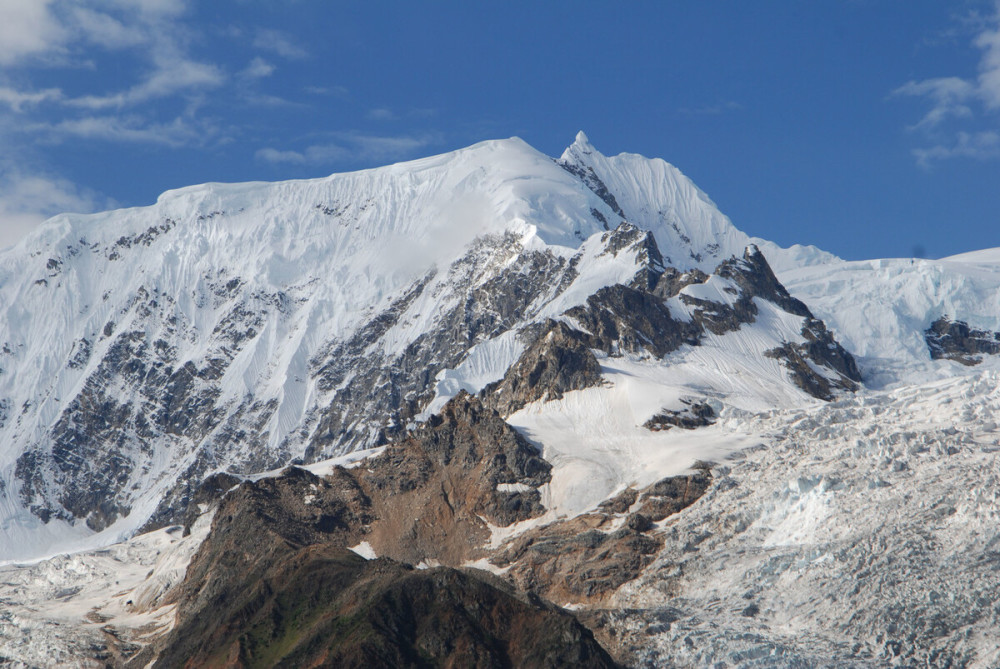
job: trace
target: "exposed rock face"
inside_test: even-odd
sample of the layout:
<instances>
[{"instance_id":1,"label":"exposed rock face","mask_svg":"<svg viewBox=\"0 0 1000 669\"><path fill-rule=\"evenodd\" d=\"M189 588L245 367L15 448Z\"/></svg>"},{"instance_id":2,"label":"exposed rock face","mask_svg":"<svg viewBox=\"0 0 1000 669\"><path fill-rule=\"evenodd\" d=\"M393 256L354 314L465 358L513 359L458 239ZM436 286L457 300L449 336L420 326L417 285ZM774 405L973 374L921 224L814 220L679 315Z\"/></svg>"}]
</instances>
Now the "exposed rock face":
<instances>
[{"instance_id":1,"label":"exposed rock face","mask_svg":"<svg viewBox=\"0 0 1000 669\"><path fill-rule=\"evenodd\" d=\"M243 483L224 498L213 522L212 537L192 563L188 580L198 584L221 566L230 564L234 555L249 555L267 565L267 556L259 555L269 543L260 539L260 526L275 536L274 544L304 546L320 543L348 547L367 541L378 554L414 564L432 560L455 565L481 557L489 532L485 520L502 527L543 513L538 487L549 481L551 466L538 455L536 449L492 411L464 392L447 404L442 412L376 457L365 460L365 466L353 469L336 468L330 476L319 477L299 467L288 468L282 476ZM206 588L200 584L194 590L202 598ZM196 610L206 604L189 603Z\"/></svg>"},{"instance_id":2,"label":"exposed rock face","mask_svg":"<svg viewBox=\"0 0 1000 669\"><path fill-rule=\"evenodd\" d=\"M597 176L592 167L575 163L567 160L560 160L556 163L568 172L576 176L582 181L599 197L610 207L612 211L623 219L627 218L615 198L602 180Z\"/></svg>"},{"instance_id":3,"label":"exposed rock face","mask_svg":"<svg viewBox=\"0 0 1000 669\"><path fill-rule=\"evenodd\" d=\"M493 408L503 415L509 415L532 401L560 399L565 392L596 386L602 383L599 363L590 348L594 338L561 322L549 321L535 341L509 369L502 380L486 386L481 393L484 403Z\"/></svg>"},{"instance_id":4,"label":"exposed rock face","mask_svg":"<svg viewBox=\"0 0 1000 669\"><path fill-rule=\"evenodd\" d=\"M577 276L573 260L542 251L526 251L514 234L482 238L452 265L419 278L386 308L373 314L348 336L322 343L297 382L315 388L313 406L302 407L302 420L279 441L279 399L257 397L251 392L238 399L221 397L220 388L227 376L244 374L232 362L264 345L265 332L292 327L308 307L309 286L269 295L224 268L205 278L191 297L195 304L220 315L208 331L190 318L175 297L142 287L116 319L75 342L66 366L86 374L80 393L67 401L50 431L21 455L15 467L21 501L42 519L83 519L97 531L130 512L135 495L163 476L174 481L144 530L181 522L201 479L222 466L237 474L277 468L300 454L305 461L383 443L404 433L406 424L429 402L436 372L458 365L472 346L522 324L535 301L558 294ZM405 326L426 291L438 292L433 323L398 352L381 343ZM158 239L152 235L116 248L111 255ZM192 342L200 342L200 356L185 360ZM157 469L163 461L174 463L169 470Z\"/></svg>"},{"instance_id":5,"label":"exposed rock face","mask_svg":"<svg viewBox=\"0 0 1000 669\"><path fill-rule=\"evenodd\" d=\"M667 267L662 274L657 280L652 289L653 293L662 298L665 299L678 295L683 288L689 285L700 284L708 280L709 276L698 269L694 269L686 272L682 272L672 267Z\"/></svg>"},{"instance_id":6,"label":"exposed rock face","mask_svg":"<svg viewBox=\"0 0 1000 669\"><path fill-rule=\"evenodd\" d=\"M611 254L616 255L621 251L626 250L635 253L637 262L640 269L628 285L643 291L649 291L653 290L663 273L668 269L673 269L665 266L663 257L652 233L641 229L623 221L608 237L604 254Z\"/></svg>"},{"instance_id":7,"label":"exposed rock face","mask_svg":"<svg viewBox=\"0 0 1000 669\"><path fill-rule=\"evenodd\" d=\"M801 345L787 342L781 347L770 350L765 354L782 361L796 385L818 399L829 400L833 398L835 389L853 392L859 387L861 377L854 358L835 340L822 321L814 319L806 319L801 334L807 341ZM817 372L816 365L824 367L834 373L824 374Z\"/></svg>"},{"instance_id":8,"label":"exposed rock face","mask_svg":"<svg viewBox=\"0 0 1000 669\"><path fill-rule=\"evenodd\" d=\"M651 417L643 426L651 431L660 431L678 427L685 429L693 429L713 424L715 420L715 413L711 406L702 402L683 399L680 401L687 406L682 410L664 410Z\"/></svg>"},{"instance_id":9,"label":"exposed rock face","mask_svg":"<svg viewBox=\"0 0 1000 669\"><path fill-rule=\"evenodd\" d=\"M789 313L800 316L812 318L812 314L804 303L792 297L777 279L760 250L753 244L746 248L742 260L732 258L720 264L715 273L722 277L732 279L740 288L742 293L747 296L756 296L774 303Z\"/></svg>"},{"instance_id":10,"label":"exposed rock face","mask_svg":"<svg viewBox=\"0 0 1000 669\"><path fill-rule=\"evenodd\" d=\"M652 293L622 285L616 285L601 289L587 299L586 305L570 309L566 314L591 334L591 347L610 355L619 354L623 352L636 353L646 352L658 358L678 348L685 343L696 345L701 331L695 325L674 319L664 301Z\"/></svg>"},{"instance_id":11,"label":"exposed rock face","mask_svg":"<svg viewBox=\"0 0 1000 669\"><path fill-rule=\"evenodd\" d=\"M652 532L654 524L689 506L704 494L712 480L707 465L700 465L693 473L664 479L640 491L630 488L601 504L598 511L530 530L507 542L490 561L507 569L506 574L518 587L540 593L553 601L592 605L598 604L624 584L634 579L651 563L662 546L662 539ZM638 500L639 511L632 510Z\"/></svg>"},{"instance_id":12,"label":"exposed rock face","mask_svg":"<svg viewBox=\"0 0 1000 669\"><path fill-rule=\"evenodd\" d=\"M355 471L359 482L370 493L378 519L367 538L378 553L416 564L423 560L437 560L447 564L457 564L482 556L482 545L489 535L484 519L497 526L505 526L543 513L538 487L549 481L551 467L528 442L494 412L464 392L446 404L442 412L415 430L405 439L392 444L366 467Z\"/></svg>"},{"instance_id":13,"label":"exposed rock face","mask_svg":"<svg viewBox=\"0 0 1000 669\"><path fill-rule=\"evenodd\" d=\"M436 275L432 274L417 282L388 308L346 340L330 342L311 362L321 391L330 392L328 404L319 409L310 430L308 458L380 445L404 433L406 424L430 401L433 381L439 371L456 367L475 344L491 339L522 323L534 301L565 287L576 274L571 262L550 253L524 250L514 234L480 240L465 256L448 267L443 286L435 285L445 304L442 313L434 315L434 327L420 334L399 353L391 353L374 344L403 323Z\"/></svg>"},{"instance_id":14,"label":"exposed rock face","mask_svg":"<svg viewBox=\"0 0 1000 669\"><path fill-rule=\"evenodd\" d=\"M675 293L682 302L692 308L692 317L702 330L719 335L739 329L742 325L754 323L759 312L754 298L764 299L797 316L812 317L803 303L790 297L774 276L764 257L753 245L746 249L742 259L730 258L719 265L714 275L731 281L733 285L725 289L735 297L730 302L725 303L699 298L683 292L683 287L706 282L710 277L692 272L678 276L676 272L666 275L666 283L657 287L657 291L663 294Z\"/></svg>"},{"instance_id":15,"label":"exposed rock face","mask_svg":"<svg viewBox=\"0 0 1000 669\"><path fill-rule=\"evenodd\" d=\"M625 583L636 578L644 567L651 563L663 543L659 538L642 533L651 527L643 527L641 531L627 526L611 529L611 518L602 514L588 514L530 531L516 539L491 561L499 567L509 568L507 574L519 588L542 593L548 598L561 603L591 603L600 601Z\"/></svg>"},{"instance_id":16,"label":"exposed rock face","mask_svg":"<svg viewBox=\"0 0 1000 669\"><path fill-rule=\"evenodd\" d=\"M795 384L814 397L830 400L836 390L855 391L861 378L854 359L800 300L794 299L778 281L760 251L753 246L747 248L742 259L731 258L720 265L714 275L730 281L733 299L726 303L699 298L682 292L686 287L707 282L711 277L697 270L683 272L662 266L662 258L652 237L624 222L606 239L607 253L624 246L641 251L645 267L628 286L619 284L602 288L587 298L586 303L568 310L564 315L568 322L549 321L501 381L486 386L481 393L484 402L507 416L533 401L560 399L564 392L600 385L600 366L590 349L612 356L628 353L662 357L685 345L697 346L708 333L721 335L755 322L758 314L757 299L767 300L787 312L804 319L801 333L806 341L800 344L788 342L766 354L783 362ZM675 415L668 411L653 417L645 427L661 430L670 426L692 427L709 424L711 409L703 405ZM692 309L690 321L675 318L666 300L675 296Z\"/></svg>"},{"instance_id":17,"label":"exposed rock face","mask_svg":"<svg viewBox=\"0 0 1000 669\"><path fill-rule=\"evenodd\" d=\"M982 355L994 355L1000 353L1000 333L970 328L966 322L954 321L942 316L931 324L924 334L932 359L947 359L956 361L967 366L979 364L982 360Z\"/></svg>"},{"instance_id":18,"label":"exposed rock face","mask_svg":"<svg viewBox=\"0 0 1000 669\"><path fill-rule=\"evenodd\" d=\"M694 503L705 493L712 481L711 473L707 464L697 464L691 474L665 478L644 490L638 499L641 503L638 512L649 518L652 522L658 522L680 511Z\"/></svg>"},{"instance_id":19,"label":"exposed rock face","mask_svg":"<svg viewBox=\"0 0 1000 669\"><path fill-rule=\"evenodd\" d=\"M220 392L217 383L253 328L254 318L238 323L232 318L216 327L216 344L198 364L190 360L180 365L176 341L190 334L190 324L173 314L176 306L171 296L140 288L127 313L131 327L116 334L110 322L99 339L109 338L99 363L76 397L69 401L50 431L51 442L26 450L17 461L16 475L23 483L20 493L23 501L40 518L85 519L91 528L98 531L131 510L129 486L137 485L149 470L148 462L179 441L202 441L220 422L223 412L217 405ZM82 367L92 348L89 342L77 348L69 364ZM232 309L250 315L245 303L240 302Z\"/></svg>"}]
</instances>

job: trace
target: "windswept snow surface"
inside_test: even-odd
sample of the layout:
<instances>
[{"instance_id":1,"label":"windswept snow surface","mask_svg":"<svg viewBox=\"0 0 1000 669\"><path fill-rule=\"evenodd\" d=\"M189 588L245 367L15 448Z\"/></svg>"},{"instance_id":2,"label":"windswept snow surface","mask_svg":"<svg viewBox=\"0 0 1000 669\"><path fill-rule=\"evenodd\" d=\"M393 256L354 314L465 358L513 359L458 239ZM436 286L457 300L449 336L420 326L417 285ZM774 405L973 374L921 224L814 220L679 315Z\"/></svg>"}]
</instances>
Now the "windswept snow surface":
<instances>
[{"instance_id":1,"label":"windswept snow surface","mask_svg":"<svg viewBox=\"0 0 1000 669\"><path fill-rule=\"evenodd\" d=\"M733 225L708 196L677 168L661 159L650 159L637 154L624 153L611 157L604 156L592 146L585 133L579 132L573 144L566 149L559 160L565 164L592 170L594 175L613 195L625 219L636 226L653 232L667 265L682 269L698 268L709 273L722 261L734 255L740 257L748 244L759 245L774 270L838 261L836 257L813 246L795 245L786 249L766 240L749 237Z\"/></svg>"},{"instance_id":2,"label":"windswept snow surface","mask_svg":"<svg viewBox=\"0 0 1000 669\"><path fill-rule=\"evenodd\" d=\"M972 373L959 363L947 360L932 360L923 333L934 321L943 316L967 322L971 327L1000 332L1000 251L993 249L939 260L893 259L833 263L775 272L792 295L806 303L818 318L824 320L841 344L856 357L866 385L877 388L935 380Z\"/></svg>"}]
</instances>

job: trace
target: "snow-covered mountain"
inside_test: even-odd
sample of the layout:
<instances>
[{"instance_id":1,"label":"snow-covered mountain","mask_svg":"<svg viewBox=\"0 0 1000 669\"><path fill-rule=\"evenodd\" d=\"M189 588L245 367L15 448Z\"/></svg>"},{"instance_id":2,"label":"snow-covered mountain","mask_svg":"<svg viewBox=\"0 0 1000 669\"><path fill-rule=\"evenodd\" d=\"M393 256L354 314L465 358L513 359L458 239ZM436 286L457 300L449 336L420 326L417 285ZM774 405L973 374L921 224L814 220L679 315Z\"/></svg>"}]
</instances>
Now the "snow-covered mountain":
<instances>
[{"instance_id":1,"label":"snow-covered mountain","mask_svg":"<svg viewBox=\"0 0 1000 669\"><path fill-rule=\"evenodd\" d=\"M606 286L632 283L643 272L649 291L666 266L680 272L711 272L728 257L742 258L749 240L679 171L665 162L628 154L606 159L581 134L557 162L516 139L487 142L437 157L329 178L272 184L207 184L165 193L154 206L83 216L58 216L0 259L0 518L0 558L29 557L109 528L108 538L126 535L150 521L155 525L176 520L200 479L220 469L247 473L379 445L462 389L474 392L502 377L524 348L532 325L559 318ZM763 358L763 352L801 339L803 313L790 314L765 307L756 326L721 337L712 331L702 347L678 349L667 396L646 398L639 414L656 412L690 384L739 406L799 402L805 397L776 359ZM668 313L689 322L699 300L731 305L738 290L731 278L692 275L679 283ZM785 249L757 240L776 267L833 260L815 249ZM648 415L629 418L640 427Z\"/></svg>"},{"instance_id":2,"label":"snow-covered mountain","mask_svg":"<svg viewBox=\"0 0 1000 669\"><path fill-rule=\"evenodd\" d=\"M185 653L185 626L216 604L205 593L241 577L222 556L239 553L255 578L275 578L268 560L309 560L288 548L323 543L328 549L415 563L486 567L519 587L576 607L612 607L586 623L627 662L753 665L779 653L803 667L829 656L848 662L927 659L938 636L951 658L973 657L984 645L952 634L959 623L988 636L993 599L962 590L974 611L962 617L931 600L926 613L957 621L940 635L914 629L908 651L893 632L869 630L896 615L878 597L883 575L844 595L844 575L885 546L906 553L914 530L911 482L926 496L948 496L948 480L969 482L969 466L992 465L996 377L1000 363L1000 254L994 250L939 260L844 261L812 247L783 248L740 232L675 166L633 154L604 157L582 132L557 160L516 139L486 142L452 153L372 170L286 183L208 184L167 192L151 207L54 218L0 258L0 561L33 560L64 551L93 551L7 570L0 599L49 601L40 608L0 617L0 654L29 664L47 656L78 658L106 623L114 625L115 653ZM825 607L810 608L809 587L867 608L868 613L832 631ZM931 518L994 518L992 497L979 495ZM961 564L973 577L992 544L954 532L972 556ZM262 531L270 558L249 555L247 527ZM113 579L118 597L102 600L93 583ZM809 654L793 638L803 631L821 649ZM162 529L106 551L99 548L157 527ZM196 513L219 503L227 510L213 521ZM810 622L799 624L781 612L791 604ZM370 578L365 567L350 563L355 578ZM897 582L910 571L886 566ZM884 512L894 525L875 532ZM919 554L937 564L933 546Z\"/></svg>"}]
</instances>

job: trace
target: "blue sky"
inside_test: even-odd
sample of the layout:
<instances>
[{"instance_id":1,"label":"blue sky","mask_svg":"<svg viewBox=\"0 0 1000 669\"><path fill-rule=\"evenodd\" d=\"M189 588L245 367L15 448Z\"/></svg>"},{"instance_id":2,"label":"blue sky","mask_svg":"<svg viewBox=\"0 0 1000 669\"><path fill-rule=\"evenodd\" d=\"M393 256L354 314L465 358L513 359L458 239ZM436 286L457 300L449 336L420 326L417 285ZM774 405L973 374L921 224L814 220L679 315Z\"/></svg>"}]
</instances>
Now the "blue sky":
<instances>
[{"instance_id":1,"label":"blue sky","mask_svg":"<svg viewBox=\"0 0 1000 669\"><path fill-rule=\"evenodd\" d=\"M686 172L743 231L784 244L811 243L848 259L919 255L937 257L1000 244L1000 6L992 0L899 0L550 2L337 2L323 0L0 0L0 245L11 242L49 214L152 203L163 190L206 181L272 180L320 176L448 151L486 139L516 135L556 157L581 128L603 153L633 152L664 158Z\"/></svg>"}]
</instances>

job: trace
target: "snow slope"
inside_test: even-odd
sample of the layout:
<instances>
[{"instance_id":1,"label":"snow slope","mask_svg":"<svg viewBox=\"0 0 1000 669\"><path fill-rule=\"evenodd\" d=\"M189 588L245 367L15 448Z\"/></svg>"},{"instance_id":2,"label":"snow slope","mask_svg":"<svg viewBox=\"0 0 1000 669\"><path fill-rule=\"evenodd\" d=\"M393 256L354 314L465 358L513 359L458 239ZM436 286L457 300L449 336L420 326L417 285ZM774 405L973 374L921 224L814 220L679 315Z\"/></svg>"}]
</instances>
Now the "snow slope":
<instances>
[{"instance_id":1,"label":"snow slope","mask_svg":"<svg viewBox=\"0 0 1000 669\"><path fill-rule=\"evenodd\" d=\"M933 322L943 316L967 322L970 326L995 332L1000 331L1000 252L994 249L936 260L912 259L889 259L848 262L843 261L776 272L790 293L807 303L817 316L824 320L845 347L855 355L867 386L880 387L942 379L971 372L957 362L931 359L923 333Z\"/></svg>"},{"instance_id":2,"label":"snow slope","mask_svg":"<svg viewBox=\"0 0 1000 669\"><path fill-rule=\"evenodd\" d=\"M589 170L613 195L624 218L638 227L654 232L667 265L683 269L697 268L709 273L723 260L734 255L738 257L749 244L755 244L763 250L775 272L787 268L821 264L836 261L836 257L813 246L797 245L784 249L769 241L750 237L733 226L731 222L701 190L677 168L661 159L650 159L637 154L624 153L608 158L594 148L585 134L581 131L559 159L559 163Z\"/></svg>"}]
</instances>

